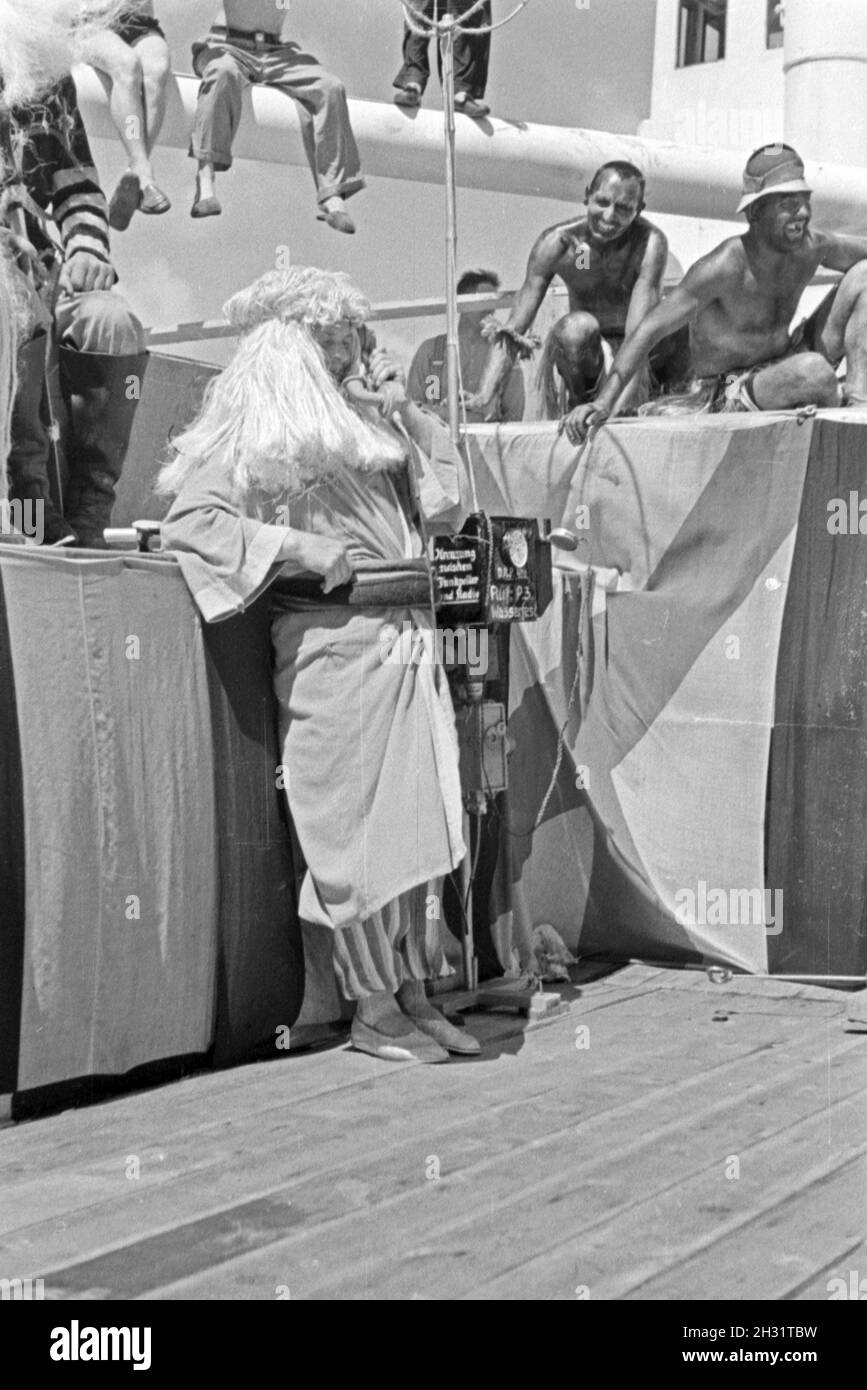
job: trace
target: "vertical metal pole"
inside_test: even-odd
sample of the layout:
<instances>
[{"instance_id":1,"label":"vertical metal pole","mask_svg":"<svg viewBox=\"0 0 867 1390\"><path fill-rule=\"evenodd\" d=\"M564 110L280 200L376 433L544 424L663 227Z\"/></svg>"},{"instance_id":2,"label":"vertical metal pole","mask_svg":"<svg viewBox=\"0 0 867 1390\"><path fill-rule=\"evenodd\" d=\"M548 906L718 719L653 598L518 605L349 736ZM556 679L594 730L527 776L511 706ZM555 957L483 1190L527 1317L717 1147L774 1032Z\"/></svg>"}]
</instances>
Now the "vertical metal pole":
<instances>
[{"instance_id":1,"label":"vertical metal pole","mask_svg":"<svg viewBox=\"0 0 867 1390\"><path fill-rule=\"evenodd\" d=\"M454 17L446 14L440 22L438 38L441 55L446 164L445 173L446 199L446 314L447 320L446 351L448 422L453 443L458 444L460 437L457 290L457 224L455 156L454 61ZM467 852L461 867L461 890L465 905L462 944L464 987L468 990L475 989L475 962L471 878L473 854L472 833L472 819L465 806L463 817L463 829Z\"/></svg>"},{"instance_id":2,"label":"vertical metal pole","mask_svg":"<svg viewBox=\"0 0 867 1390\"><path fill-rule=\"evenodd\" d=\"M446 355L449 430L453 443L457 444L460 436L459 419L459 382L457 284L456 266L457 254L457 229L455 151L454 64L454 16L447 15L442 18L439 40L441 46L446 165L446 290L447 312Z\"/></svg>"}]
</instances>

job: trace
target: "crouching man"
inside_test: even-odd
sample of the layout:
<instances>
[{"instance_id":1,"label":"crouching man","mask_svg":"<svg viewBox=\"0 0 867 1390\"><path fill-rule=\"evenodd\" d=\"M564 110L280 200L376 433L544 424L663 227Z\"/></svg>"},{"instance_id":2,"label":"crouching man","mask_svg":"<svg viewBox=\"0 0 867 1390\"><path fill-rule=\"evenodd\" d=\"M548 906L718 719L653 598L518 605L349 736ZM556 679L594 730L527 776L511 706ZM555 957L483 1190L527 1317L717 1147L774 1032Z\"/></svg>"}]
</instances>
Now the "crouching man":
<instances>
[{"instance_id":1,"label":"crouching man","mask_svg":"<svg viewBox=\"0 0 867 1390\"><path fill-rule=\"evenodd\" d=\"M693 386L687 395L647 406L642 414L709 413L782 410L807 406L832 407L842 402L835 368L847 358L846 404L867 405L867 239L837 235L812 229L811 193L803 164L795 149L777 144L756 150L747 163L739 212L745 212L750 226L744 234L727 240L691 268L679 286L628 334L596 402L577 406L564 420L565 433L574 444L584 439L589 429L616 412L617 400L660 340L689 324ZM789 332L803 292L820 268L843 272L843 278L808 319Z\"/></svg>"},{"instance_id":2,"label":"crouching man","mask_svg":"<svg viewBox=\"0 0 867 1390\"><path fill-rule=\"evenodd\" d=\"M669 247L664 233L645 217L645 178L640 170L630 163L615 160L597 170L585 192L585 214L543 231L531 250L525 279L505 324L492 323L486 331L493 343L478 389L466 397L466 408L490 419L499 395L517 358L529 356L537 340L527 337L550 284L558 278L568 289L569 311L552 326L541 360L538 381L546 418L558 418L577 406L594 400L619 346L661 300ZM633 409L682 379L687 368L683 333L662 342L619 403L621 410Z\"/></svg>"},{"instance_id":3,"label":"crouching man","mask_svg":"<svg viewBox=\"0 0 867 1390\"><path fill-rule=\"evenodd\" d=\"M30 306L29 335L19 351L19 387L13 419L13 444L8 463L11 498L42 503L45 542L104 548L103 530L109 523L147 362L142 325L113 288L118 277L110 261L107 204L98 181L71 78L64 80L39 102L4 113L8 137L3 142L6 216L26 231L11 242L26 277ZM69 426L66 447L68 477L61 510L55 503L48 480L52 443L44 418L46 332L54 331L59 346L60 380ZM57 253L63 258L56 287L46 272Z\"/></svg>"}]
</instances>

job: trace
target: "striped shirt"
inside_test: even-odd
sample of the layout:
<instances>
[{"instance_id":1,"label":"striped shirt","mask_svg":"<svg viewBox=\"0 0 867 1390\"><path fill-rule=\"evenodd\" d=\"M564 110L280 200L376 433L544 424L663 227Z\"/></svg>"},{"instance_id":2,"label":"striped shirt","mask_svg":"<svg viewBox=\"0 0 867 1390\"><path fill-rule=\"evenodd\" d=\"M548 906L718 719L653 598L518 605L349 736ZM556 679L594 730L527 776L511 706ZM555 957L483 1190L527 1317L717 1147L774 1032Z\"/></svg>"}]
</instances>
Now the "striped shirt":
<instances>
[{"instance_id":1,"label":"striped shirt","mask_svg":"<svg viewBox=\"0 0 867 1390\"><path fill-rule=\"evenodd\" d=\"M16 109L12 115L17 128L14 143L24 185L33 201L56 226L67 262L77 252L86 251L105 263L110 264L108 212L107 201L100 187L87 136L78 107L75 87L71 78L65 78L44 100ZM46 249L50 240L47 230L31 214L27 219L29 238L40 251Z\"/></svg>"}]
</instances>

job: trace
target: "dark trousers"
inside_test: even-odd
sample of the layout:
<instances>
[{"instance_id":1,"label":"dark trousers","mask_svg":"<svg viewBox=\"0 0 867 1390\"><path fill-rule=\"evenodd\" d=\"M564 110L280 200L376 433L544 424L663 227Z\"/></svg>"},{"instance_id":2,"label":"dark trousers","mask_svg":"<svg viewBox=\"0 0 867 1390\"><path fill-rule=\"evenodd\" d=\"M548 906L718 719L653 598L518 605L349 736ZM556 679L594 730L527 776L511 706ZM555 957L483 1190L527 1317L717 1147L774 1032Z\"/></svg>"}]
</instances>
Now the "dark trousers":
<instances>
[{"instance_id":1,"label":"dark trousers","mask_svg":"<svg viewBox=\"0 0 867 1390\"><path fill-rule=\"evenodd\" d=\"M455 37L455 93L466 92L472 97L480 100L484 98L488 75L491 34L478 35L468 34ZM403 66L392 84L400 89L410 82L416 83L424 91L430 76L429 53L429 39L405 26L403 45ZM426 17L434 18L435 8L438 17L448 12L459 18L471 8L476 0L415 0L414 7L424 12ZM482 27L491 24L491 0L487 0L483 7L467 21L470 28ZM441 57L437 42L437 61L439 77L442 82Z\"/></svg>"}]
</instances>

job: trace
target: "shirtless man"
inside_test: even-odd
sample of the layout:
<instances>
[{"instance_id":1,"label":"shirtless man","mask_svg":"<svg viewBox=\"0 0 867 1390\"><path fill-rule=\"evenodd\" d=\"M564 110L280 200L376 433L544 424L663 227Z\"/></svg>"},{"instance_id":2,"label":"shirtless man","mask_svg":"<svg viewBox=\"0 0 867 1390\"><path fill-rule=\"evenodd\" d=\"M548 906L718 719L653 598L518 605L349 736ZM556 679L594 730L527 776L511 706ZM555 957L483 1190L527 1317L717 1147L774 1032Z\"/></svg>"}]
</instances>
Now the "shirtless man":
<instances>
[{"instance_id":1,"label":"shirtless man","mask_svg":"<svg viewBox=\"0 0 867 1390\"><path fill-rule=\"evenodd\" d=\"M529 355L531 344L526 335L553 279L558 276L568 289L570 310L552 328L543 357L541 376L548 374L548 411L556 416L594 397L616 349L660 301L669 247L664 233L643 217L645 181L641 171L631 164L616 161L600 167L586 191L586 213L578 219L558 224L544 231L532 248L524 283L516 297L508 320L494 331L494 341L478 391L465 398L468 410L487 412L496 404L498 391L517 357ZM637 380L619 402L621 410L650 397L650 372L642 381ZM661 372L671 361L677 344L664 345L649 366ZM562 380L561 401L554 401L552 366Z\"/></svg>"},{"instance_id":2,"label":"shirtless man","mask_svg":"<svg viewBox=\"0 0 867 1390\"><path fill-rule=\"evenodd\" d=\"M318 219L336 230L351 234L356 230L343 201L364 187L357 147L350 123L345 90L340 80L323 69L316 58L282 36L288 7L286 0L225 0L223 12L204 40L193 45L193 70L202 78L190 150L198 165L195 199L190 214L195 218L214 216L222 211L215 189L215 173L232 167L232 145L241 115L243 90L252 82L280 88L299 105L304 143L317 191Z\"/></svg>"},{"instance_id":3,"label":"shirtless man","mask_svg":"<svg viewBox=\"0 0 867 1390\"><path fill-rule=\"evenodd\" d=\"M563 423L570 441L580 443L591 429L617 411L618 398L654 347L666 335L689 324L693 390L678 408L700 412L755 411L838 405L840 393L835 370L845 355L848 367L847 404L867 405L867 239L824 233L811 229L811 196L802 161L793 149L779 144L758 149L747 163L739 212L746 212L750 224L744 235L728 239L692 267L677 288L628 334L596 403L577 406ZM843 272L843 278L812 315L790 335L790 326L803 292L820 268Z\"/></svg>"}]
</instances>

